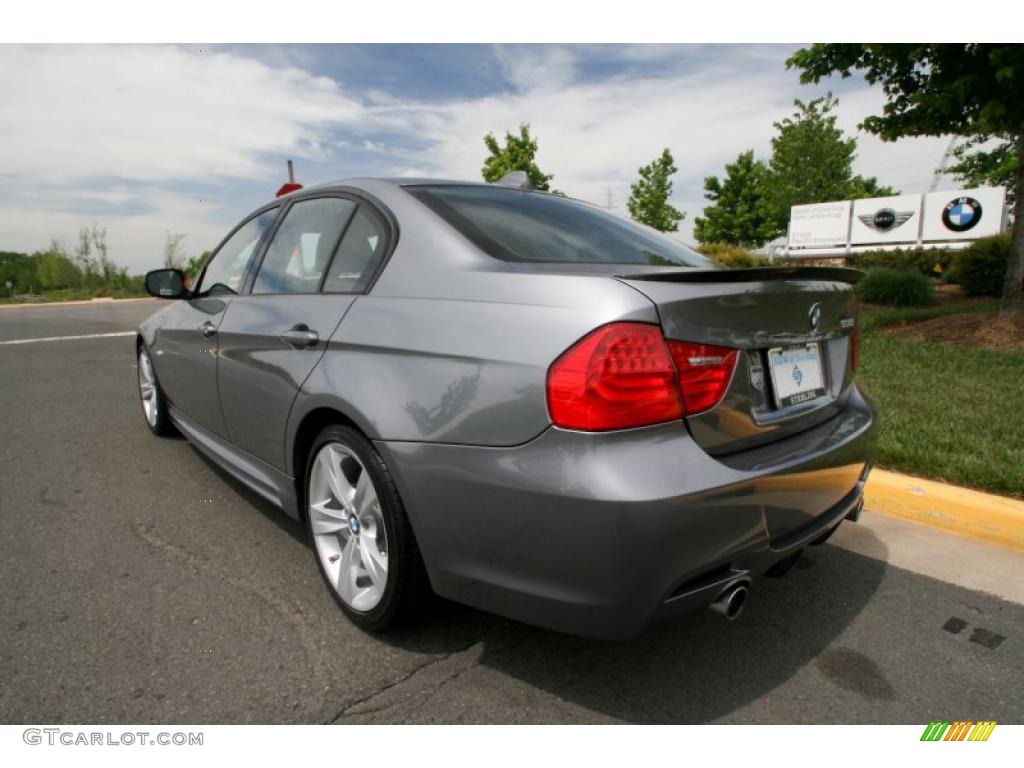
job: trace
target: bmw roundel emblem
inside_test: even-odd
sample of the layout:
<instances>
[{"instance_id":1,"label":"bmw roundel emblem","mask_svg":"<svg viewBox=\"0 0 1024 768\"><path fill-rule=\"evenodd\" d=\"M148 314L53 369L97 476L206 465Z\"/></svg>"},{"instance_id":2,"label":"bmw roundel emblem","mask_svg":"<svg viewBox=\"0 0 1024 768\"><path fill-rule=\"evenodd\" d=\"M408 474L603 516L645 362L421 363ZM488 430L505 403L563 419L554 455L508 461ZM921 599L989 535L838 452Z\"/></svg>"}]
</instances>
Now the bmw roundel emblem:
<instances>
[{"instance_id":1,"label":"bmw roundel emblem","mask_svg":"<svg viewBox=\"0 0 1024 768\"><path fill-rule=\"evenodd\" d=\"M954 232L964 232L970 230L980 222L982 214L982 206L976 199L964 196L955 199L946 205L942 213L942 221L945 227Z\"/></svg>"},{"instance_id":2,"label":"bmw roundel emblem","mask_svg":"<svg viewBox=\"0 0 1024 768\"><path fill-rule=\"evenodd\" d=\"M818 328L821 318L821 309L819 304L815 303L810 309L808 315L809 324L811 330L815 330Z\"/></svg>"}]
</instances>

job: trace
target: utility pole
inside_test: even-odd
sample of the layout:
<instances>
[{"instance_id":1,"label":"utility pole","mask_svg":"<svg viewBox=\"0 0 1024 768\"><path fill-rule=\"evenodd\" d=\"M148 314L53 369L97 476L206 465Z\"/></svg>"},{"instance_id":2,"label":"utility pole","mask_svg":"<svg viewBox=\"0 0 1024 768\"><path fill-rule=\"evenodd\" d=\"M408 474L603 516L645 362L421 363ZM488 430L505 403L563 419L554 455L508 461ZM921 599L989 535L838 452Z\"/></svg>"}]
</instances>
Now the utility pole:
<instances>
[{"instance_id":1,"label":"utility pole","mask_svg":"<svg viewBox=\"0 0 1024 768\"><path fill-rule=\"evenodd\" d=\"M609 185L606 189L606 209L610 211L614 209L614 200L612 188Z\"/></svg>"}]
</instances>

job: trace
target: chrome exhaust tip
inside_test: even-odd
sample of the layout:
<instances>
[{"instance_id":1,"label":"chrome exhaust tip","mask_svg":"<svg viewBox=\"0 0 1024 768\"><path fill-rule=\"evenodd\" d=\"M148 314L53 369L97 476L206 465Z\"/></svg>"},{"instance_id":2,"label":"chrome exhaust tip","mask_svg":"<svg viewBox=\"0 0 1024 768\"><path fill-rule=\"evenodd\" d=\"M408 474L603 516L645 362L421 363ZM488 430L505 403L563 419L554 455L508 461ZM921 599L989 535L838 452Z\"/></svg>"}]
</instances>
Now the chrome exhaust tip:
<instances>
[{"instance_id":1,"label":"chrome exhaust tip","mask_svg":"<svg viewBox=\"0 0 1024 768\"><path fill-rule=\"evenodd\" d=\"M744 607L748 596L748 585L745 581L728 586L710 605L711 610L731 621L737 619Z\"/></svg>"}]
</instances>

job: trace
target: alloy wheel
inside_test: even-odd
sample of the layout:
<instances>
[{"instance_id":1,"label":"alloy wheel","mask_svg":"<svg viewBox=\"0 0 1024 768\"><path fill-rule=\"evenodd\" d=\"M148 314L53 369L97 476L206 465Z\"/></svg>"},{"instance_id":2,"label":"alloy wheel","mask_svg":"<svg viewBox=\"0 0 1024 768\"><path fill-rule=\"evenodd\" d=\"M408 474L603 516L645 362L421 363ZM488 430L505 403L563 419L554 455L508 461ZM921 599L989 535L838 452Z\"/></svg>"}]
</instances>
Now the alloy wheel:
<instances>
[{"instance_id":1,"label":"alloy wheel","mask_svg":"<svg viewBox=\"0 0 1024 768\"><path fill-rule=\"evenodd\" d=\"M157 423L159 403L158 404L156 380L148 353L144 349L139 352L138 375L140 396L145 417L150 426L155 428Z\"/></svg>"},{"instance_id":2,"label":"alloy wheel","mask_svg":"<svg viewBox=\"0 0 1024 768\"><path fill-rule=\"evenodd\" d=\"M322 446L314 458L308 488L308 511L315 548L329 582L346 605L358 611L369 611L376 607L384 595L388 580L388 540L383 514L376 489L366 467L353 450L339 442L329 442Z\"/></svg>"}]
</instances>

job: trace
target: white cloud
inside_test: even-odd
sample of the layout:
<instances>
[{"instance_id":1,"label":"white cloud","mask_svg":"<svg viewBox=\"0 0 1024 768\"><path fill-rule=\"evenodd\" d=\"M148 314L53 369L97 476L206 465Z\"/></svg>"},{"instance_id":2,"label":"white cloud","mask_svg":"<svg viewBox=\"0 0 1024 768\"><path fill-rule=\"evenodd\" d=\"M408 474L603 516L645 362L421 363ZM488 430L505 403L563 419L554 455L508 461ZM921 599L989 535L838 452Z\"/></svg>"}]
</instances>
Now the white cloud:
<instances>
[{"instance_id":1,"label":"white cloud","mask_svg":"<svg viewBox=\"0 0 1024 768\"><path fill-rule=\"evenodd\" d=\"M576 74L576 58L569 48L558 46L495 46L495 52L505 79L519 91L544 90L558 88L571 84Z\"/></svg>"},{"instance_id":2,"label":"white cloud","mask_svg":"<svg viewBox=\"0 0 1024 768\"><path fill-rule=\"evenodd\" d=\"M298 156L317 156L319 148L303 139L321 129L353 121L362 107L343 93L334 81L293 68L274 68L244 56L165 46L63 46L26 48L4 45L0 50L0 121L7 135L21 140L0 143L0 169L39 181L54 182L104 175L151 181L226 176L253 178L267 173L256 161L260 151L288 152Z\"/></svg>"}]
</instances>

